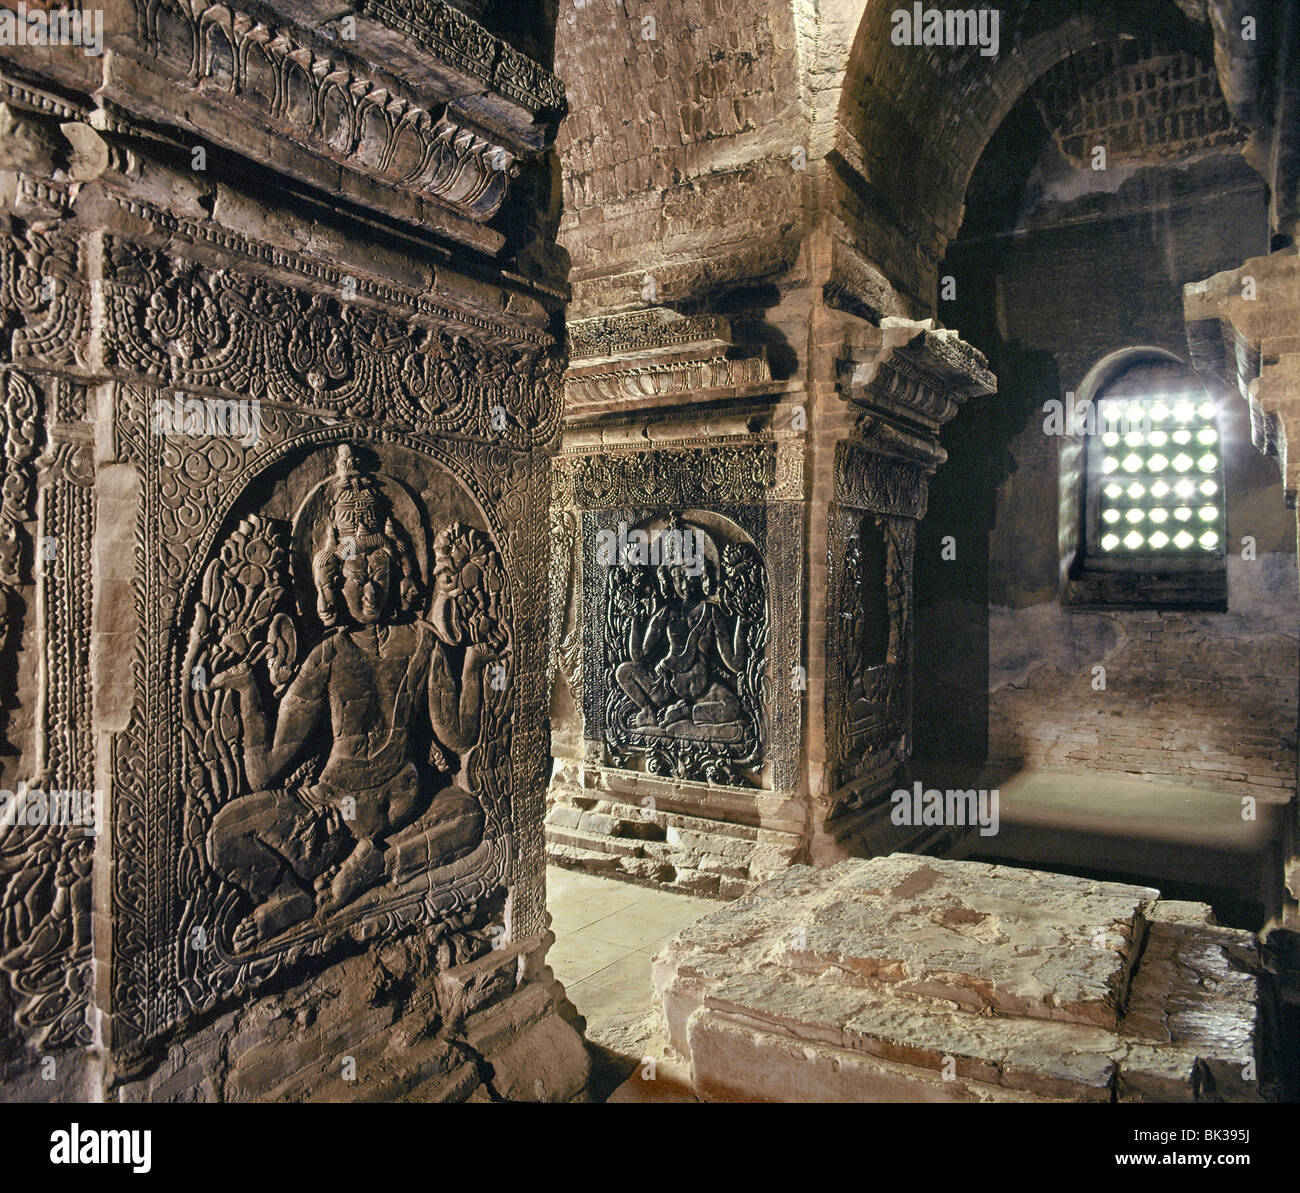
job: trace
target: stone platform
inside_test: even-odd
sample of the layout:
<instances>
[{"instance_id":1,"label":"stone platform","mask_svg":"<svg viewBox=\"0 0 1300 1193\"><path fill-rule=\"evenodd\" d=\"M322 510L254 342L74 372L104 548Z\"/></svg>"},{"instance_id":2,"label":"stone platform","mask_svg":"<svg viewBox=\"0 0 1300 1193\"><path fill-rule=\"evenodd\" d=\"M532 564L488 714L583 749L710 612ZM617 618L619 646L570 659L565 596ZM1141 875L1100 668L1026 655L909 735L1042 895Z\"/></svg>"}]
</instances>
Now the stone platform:
<instances>
[{"instance_id":1,"label":"stone platform","mask_svg":"<svg viewBox=\"0 0 1300 1193\"><path fill-rule=\"evenodd\" d=\"M897 854L819 869L797 866L679 933L654 959L653 974L661 1026L672 1050L688 1064L696 1096L711 1101L1260 1101L1268 1063L1256 941L1250 933L1214 925L1206 905L1163 901L1155 889L982 864Z\"/></svg>"}]
</instances>

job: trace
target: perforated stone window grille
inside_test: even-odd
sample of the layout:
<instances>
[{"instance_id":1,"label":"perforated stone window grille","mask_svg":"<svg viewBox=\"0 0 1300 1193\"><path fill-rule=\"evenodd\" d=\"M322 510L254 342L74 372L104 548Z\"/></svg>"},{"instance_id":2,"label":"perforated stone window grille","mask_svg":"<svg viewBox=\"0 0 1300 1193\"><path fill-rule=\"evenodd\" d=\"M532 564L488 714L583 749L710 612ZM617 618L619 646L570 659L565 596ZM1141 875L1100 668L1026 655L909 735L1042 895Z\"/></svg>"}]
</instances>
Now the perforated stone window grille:
<instances>
[{"instance_id":1,"label":"perforated stone window grille","mask_svg":"<svg viewBox=\"0 0 1300 1193\"><path fill-rule=\"evenodd\" d=\"M1185 392L1099 400L1095 428L1089 437L1090 517L1090 557L1106 559L1222 559L1225 535L1222 456L1215 404L1203 393Z\"/></svg>"}]
</instances>

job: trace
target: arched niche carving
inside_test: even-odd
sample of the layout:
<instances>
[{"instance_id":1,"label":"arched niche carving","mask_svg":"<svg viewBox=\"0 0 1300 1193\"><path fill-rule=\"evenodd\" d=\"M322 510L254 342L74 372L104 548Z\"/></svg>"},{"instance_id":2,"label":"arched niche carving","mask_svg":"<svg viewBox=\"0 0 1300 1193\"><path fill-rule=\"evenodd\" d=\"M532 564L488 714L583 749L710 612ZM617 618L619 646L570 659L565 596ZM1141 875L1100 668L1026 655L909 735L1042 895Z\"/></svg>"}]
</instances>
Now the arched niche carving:
<instances>
[{"instance_id":1,"label":"arched niche carving","mask_svg":"<svg viewBox=\"0 0 1300 1193\"><path fill-rule=\"evenodd\" d=\"M769 627L768 577L760 554L750 535L731 519L710 510L685 509L601 529L594 564L605 573L589 590L599 593L602 641L601 712L603 744L614 765L665 777L724 785L756 783L767 737L764 707Z\"/></svg>"},{"instance_id":2,"label":"arched niche carving","mask_svg":"<svg viewBox=\"0 0 1300 1193\"><path fill-rule=\"evenodd\" d=\"M470 492L434 456L413 443L338 437L292 446L252 476L226 512L180 603L174 656L184 786L177 891L180 917L176 959L181 989L193 1008L212 1005L223 993L348 936L363 938L408 922L466 919L503 884L510 855L513 634L510 583L487 520Z\"/></svg>"}]
</instances>

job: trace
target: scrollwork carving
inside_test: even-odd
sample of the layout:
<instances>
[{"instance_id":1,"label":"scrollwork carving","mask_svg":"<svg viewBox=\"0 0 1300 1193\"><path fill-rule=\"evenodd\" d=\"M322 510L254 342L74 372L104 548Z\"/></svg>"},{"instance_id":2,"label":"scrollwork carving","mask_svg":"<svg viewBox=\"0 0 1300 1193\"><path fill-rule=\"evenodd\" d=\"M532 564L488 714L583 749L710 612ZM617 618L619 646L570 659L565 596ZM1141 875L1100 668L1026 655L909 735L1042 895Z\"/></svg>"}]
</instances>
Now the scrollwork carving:
<instances>
[{"instance_id":1,"label":"scrollwork carving","mask_svg":"<svg viewBox=\"0 0 1300 1193\"><path fill-rule=\"evenodd\" d=\"M92 511L83 465L77 464L74 445L57 445L47 462L51 470L42 534L57 550L40 553L44 600L40 613L46 663L45 721L35 728L43 737L41 772L19 786L24 797L38 792L42 801L22 809L7 808L0 829L0 966L7 972L17 1002L16 1021L39 1047L50 1050L90 1045L94 1035L89 1021L91 872L100 807L95 807L88 691L80 661L89 653L82 609L89 599ZM3 436L0 490L0 655L9 665L16 647L24 610L23 590L31 583L33 550L25 528L35 513L36 457L41 434L42 394L35 381L10 368L1 374L0 432ZM55 811L59 797L77 800L73 821ZM83 815L83 803L89 799L89 819Z\"/></svg>"},{"instance_id":2,"label":"scrollwork carving","mask_svg":"<svg viewBox=\"0 0 1300 1193\"><path fill-rule=\"evenodd\" d=\"M405 32L416 41L467 72L493 84L519 102L537 112L545 110L562 113L566 102L562 83L555 75L496 37L451 5L438 0L362 0L361 9L391 27Z\"/></svg>"},{"instance_id":3,"label":"scrollwork carving","mask_svg":"<svg viewBox=\"0 0 1300 1193\"><path fill-rule=\"evenodd\" d=\"M564 471L578 509L614 508L639 505L682 505L701 501L748 502L763 501L777 479L777 449L773 441L754 444L719 444L715 446L648 452L594 453L561 457L556 466Z\"/></svg>"},{"instance_id":4,"label":"scrollwork carving","mask_svg":"<svg viewBox=\"0 0 1300 1193\"><path fill-rule=\"evenodd\" d=\"M23 604L21 589L31 580L30 563L32 545L25 526L34 515L35 477L34 463L41 436L42 400L36 383L20 372L11 369L0 372L0 491L0 658L7 661L6 671L14 671L9 664L22 620Z\"/></svg>"},{"instance_id":5,"label":"scrollwork carving","mask_svg":"<svg viewBox=\"0 0 1300 1193\"><path fill-rule=\"evenodd\" d=\"M30 360L45 365L85 364L84 343L86 311L76 243L57 227L31 226L14 216L0 217L0 314L3 349L10 361Z\"/></svg>"},{"instance_id":6,"label":"scrollwork carving","mask_svg":"<svg viewBox=\"0 0 1300 1193\"><path fill-rule=\"evenodd\" d=\"M170 58L196 88L216 89L252 119L260 120L327 157L440 200L475 221L488 221L500 208L519 166L517 154L451 119L446 109L423 106L404 94L398 80L381 78L335 47L329 54L290 27L274 27L222 4L188 0L158 0L139 6L145 47L156 57ZM184 31L182 36L162 36L161 25Z\"/></svg>"},{"instance_id":7,"label":"scrollwork carving","mask_svg":"<svg viewBox=\"0 0 1300 1193\"><path fill-rule=\"evenodd\" d=\"M222 389L358 419L383 418L424 431L475 436L519 447L547 441L559 418L561 365L542 349L508 353L463 336L408 323L373 307L270 283L228 270L210 270L114 239L109 246L111 276L105 287L110 313L106 352L109 363L181 388Z\"/></svg>"},{"instance_id":8,"label":"scrollwork carving","mask_svg":"<svg viewBox=\"0 0 1300 1193\"><path fill-rule=\"evenodd\" d=\"M730 326L724 317L713 315L683 316L657 308L648 310L574 321L568 327L572 358L576 360L592 357L625 357L644 351L701 343L711 343L721 347L731 346Z\"/></svg>"}]
</instances>

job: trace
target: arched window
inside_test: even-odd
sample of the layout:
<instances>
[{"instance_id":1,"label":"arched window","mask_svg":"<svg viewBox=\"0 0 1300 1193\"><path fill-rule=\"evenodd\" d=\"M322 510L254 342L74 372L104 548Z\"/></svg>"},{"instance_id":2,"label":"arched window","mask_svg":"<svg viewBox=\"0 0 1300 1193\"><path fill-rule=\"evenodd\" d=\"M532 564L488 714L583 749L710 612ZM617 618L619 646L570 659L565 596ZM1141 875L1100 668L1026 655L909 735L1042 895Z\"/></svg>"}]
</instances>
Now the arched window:
<instances>
[{"instance_id":1,"label":"arched window","mask_svg":"<svg viewBox=\"0 0 1300 1193\"><path fill-rule=\"evenodd\" d=\"M1148 355L1136 352L1115 355L1089 375L1090 393L1080 394L1082 440L1074 483L1078 485L1078 537L1067 595L1076 603L1224 608L1226 603L1224 470L1217 406L1192 369L1168 354Z\"/></svg>"},{"instance_id":2,"label":"arched window","mask_svg":"<svg viewBox=\"0 0 1300 1193\"><path fill-rule=\"evenodd\" d=\"M1095 476L1090 527L1096 526L1091 540L1103 555L1114 558L1149 556L1164 559L1222 553L1224 520L1222 467L1215 406L1202 388L1161 388L1161 392L1101 398L1097 410L1097 430L1090 435L1088 471Z\"/></svg>"}]
</instances>

